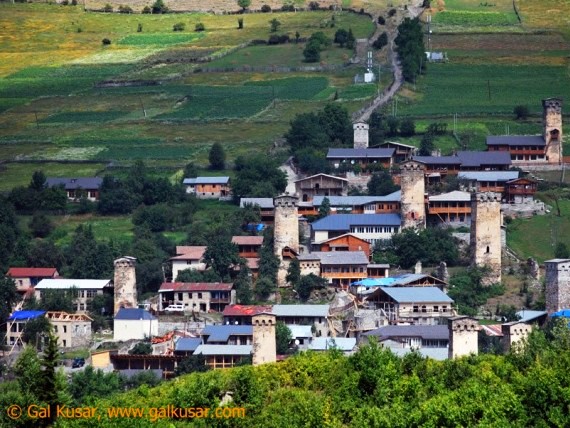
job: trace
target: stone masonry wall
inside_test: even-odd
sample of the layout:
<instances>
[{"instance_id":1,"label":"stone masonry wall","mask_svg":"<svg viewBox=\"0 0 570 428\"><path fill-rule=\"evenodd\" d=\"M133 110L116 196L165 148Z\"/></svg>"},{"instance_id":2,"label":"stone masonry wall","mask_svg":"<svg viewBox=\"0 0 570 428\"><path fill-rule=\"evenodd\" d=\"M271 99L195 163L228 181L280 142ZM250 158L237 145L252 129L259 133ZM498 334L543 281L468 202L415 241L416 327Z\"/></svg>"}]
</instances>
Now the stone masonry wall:
<instances>
[{"instance_id":1,"label":"stone masonry wall","mask_svg":"<svg viewBox=\"0 0 570 428\"><path fill-rule=\"evenodd\" d=\"M401 206L402 228L416 228L421 229L425 228L425 168L422 164L415 162L408 162L401 165Z\"/></svg>"},{"instance_id":2,"label":"stone masonry wall","mask_svg":"<svg viewBox=\"0 0 570 428\"><path fill-rule=\"evenodd\" d=\"M483 193L473 193L471 201L472 217L470 246L471 244L472 264L481 267L486 266L490 268L491 272L485 281L487 285L500 282L501 280L501 217L500 213L501 201L501 195L493 192L487 192Z\"/></svg>"}]
</instances>

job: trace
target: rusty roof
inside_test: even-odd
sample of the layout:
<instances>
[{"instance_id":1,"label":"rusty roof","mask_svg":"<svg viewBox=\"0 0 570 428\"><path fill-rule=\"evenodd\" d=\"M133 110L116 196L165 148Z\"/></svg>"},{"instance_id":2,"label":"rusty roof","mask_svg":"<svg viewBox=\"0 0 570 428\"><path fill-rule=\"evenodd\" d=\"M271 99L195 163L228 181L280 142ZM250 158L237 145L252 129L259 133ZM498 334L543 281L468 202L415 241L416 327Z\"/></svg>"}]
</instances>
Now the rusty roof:
<instances>
[{"instance_id":1,"label":"rusty roof","mask_svg":"<svg viewBox=\"0 0 570 428\"><path fill-rule=\"evenodd\" d=\"M263 243L263 236L233 236L232 239L232 243L236 244L237 245L250 245L254 246L257 245L261 246Z\"/></svg>"},{"instance_id":2,"label":"rusty roof","mask_svg":"<svg viewBox=\"0 0 570 428\"><path fill-rule=\"evenodd\" d=\"M53 277L57 272L57 268L46 268L24 267L12 267L7 271L7 276L15 278L32 277Z\"/></svg>"},{"instance_id":3,"label":"rusty roof","mask_svg":"<svg viewBox=\"0 0 570 428\"><path fill-rule=\"evenodd\" d=\"M203 255L206 250L207 246L176 246L176 256L171 258L171 260L200 260L203 256Z\"/></svg>"},{"instance_id":4,"label":"rusty roof","mask_svg":"<svg viewBox=\"0 0 570 428\"><path fill-rule=\"evenodd\" d=\"M272 312L272 305L229 305L224 308L223 315L226 316L253 316L265 312Z\"/></svg>"}]
</instances>

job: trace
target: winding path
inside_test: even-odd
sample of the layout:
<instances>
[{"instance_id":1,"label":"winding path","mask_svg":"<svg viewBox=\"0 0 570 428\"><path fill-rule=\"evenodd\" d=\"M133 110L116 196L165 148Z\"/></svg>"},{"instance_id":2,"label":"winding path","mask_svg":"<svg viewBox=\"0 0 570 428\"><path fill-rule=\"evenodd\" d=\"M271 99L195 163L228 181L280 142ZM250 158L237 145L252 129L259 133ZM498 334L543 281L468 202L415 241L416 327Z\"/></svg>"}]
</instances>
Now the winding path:
<instances>
[{"instance_id":1,"label":"winding path","mask_svg":"<svg viewBox=\"0 0 570 428\"><path fill-rule=\"evenodd\" d=\"M402 74L402 70L398 56L395 51L395 39L397 36L397 30L392 32L388 35L389 43L389 56L391 59L392 68L394 71L392 84L387 88L376 98L368 105L355 113L353 117L353 122L365 122L369 120L371 113L381 106L389 102L400 88L404 81ZM407 11L408 17L414 18L420 15L423 11L422 0L415 0L413 6L408 6ZM378 15L374 15L373 18L376 26L376 30L369 41L369 45L380 35L383 29L378 23ZM401 16L398 25L405 16Z\"/></svg>"}]
</instances>

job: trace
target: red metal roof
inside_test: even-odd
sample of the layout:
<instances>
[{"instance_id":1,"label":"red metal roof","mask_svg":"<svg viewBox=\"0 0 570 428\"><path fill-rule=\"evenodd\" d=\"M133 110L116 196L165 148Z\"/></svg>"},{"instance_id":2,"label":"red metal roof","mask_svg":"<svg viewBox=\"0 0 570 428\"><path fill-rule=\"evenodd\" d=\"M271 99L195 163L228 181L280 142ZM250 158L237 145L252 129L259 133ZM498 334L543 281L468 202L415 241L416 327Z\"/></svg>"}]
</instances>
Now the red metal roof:
<instances>
[{"instance_id":1,"label":"red metal roof","mask_svg":"<svg viewBox=\"0 0 570 428\"><path fill-rule=\"evenodd\" d=\"M223 315L226 316L253 316L265 312L272 313L272 305L229 305L224 308Z\"/></svg>"},{"instance_id":2,"label":"red metal roof","mask_svg":"<svg viewBox=\"0 0 570 428\"><path fill-rule=\"evenodd\" d=\"M171 258L171 260L200 260L203 256L203 255L206 250L207 246L177 246L176 249L177 256Z\"/></svg>"},{"instance_id":3,"label":"red metal roof","mask_svg":"<svg viewBox=\"0 0 570 428\"><path fill-rule=\"evenodd\" d=\"M54 277L57 272L57 268L25 268L13 267L8 270L7 276L14 278L42 277L49 278Z\"/></svg>"},{"instance_id":4,"label":"red metal roof","mask_svg":"<svg viewBox=\"0 0 570 428\"><path fill-rule=\"evenodd\" d=\"M259 258L246 258L248 268L252 270L258 270L259 268Z\"/></svg>"},{"instance_id":5,"label":"red metal roof","mask_svg":"<svg viewBox=\"0 0 570 428\"><path fill-rule=\"evenodd\" d=\"M172 291L176 292L181 291L197 292L200 291L231 291L233 287L233 283L196 283L170 282L165 282L160 286L159 292L163 292Z\"/></svg>"},{"instance_id":6,"label":"red metal roof","mask_svg":"<svg viewBox=\"0 0 570 428\"><path fill-rule=\"evenodd\" d=\"M249 245L253 246L257 245L261 246L263 243L263 236L233 236L232 239L232 243L236 244L237 245Z\"/></svg>"}]
</instances>

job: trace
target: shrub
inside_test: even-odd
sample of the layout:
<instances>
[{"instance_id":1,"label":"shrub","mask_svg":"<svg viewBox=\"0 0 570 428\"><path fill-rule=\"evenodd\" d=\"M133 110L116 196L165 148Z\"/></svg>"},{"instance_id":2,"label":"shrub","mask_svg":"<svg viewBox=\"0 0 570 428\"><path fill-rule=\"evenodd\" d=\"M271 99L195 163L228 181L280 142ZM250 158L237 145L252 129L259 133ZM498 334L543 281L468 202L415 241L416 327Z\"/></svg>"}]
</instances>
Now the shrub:
<instances>
[{"instance_id":1,"label":"shrub","mask_svg":"<svg viewBox=\"0 0 570 428\"><path fill-rule=\"evenodd\" d=\"M146 6L142 9L142 13L145 14L150 14L152 13L152 9L148 6Z\"/></svg>"},{"instance_id":2,"label":"shrub","mask_svg":"<svg viewBox=\"0 0 570 428\"><path fill-rule=\"evenodd\" d=\"M185 29L185 24L181 22L173 25L173 31L177 32L178 31L184 31Z\"/></svg>"},{"instance_id":3,"label":"shrub","mask_svg":"<svg viewBox=\"0 0 570 428\"><path fill-rule=\"evenodd\" d=\"M118 9L120 14L121 13L129 14L133 13L133 9L129 6L124 6L120 5Z\"/></svg>"},{"instance_id":4,"label":"shrub","mask_svg":"<svg viewBox=\"0 0 570 428\"><path fill-rule=\"evenodd\" d=\"M239 18L238 19L238 29L243 29L243 18L241 17Z\"/></svg>"},{"instance_id":5,"label":"shrub","mask_svg":"<svg viewBox=\"0 0 570 428\"><path fill-rule=\"evenodd\" d=\"M264 4L263 6L262 4L261 11L263 13L268 13L272 11L270 10L272 10L270 6L266 4Z\"/></svg>"},{"instance_id":6,"label":"shrub","mask_svg":"<svg viewBox=\"0 0 570 428\"><path fill-rule=\"evenodd\" d=\"M388 13L389 18L390 17L393 17L396 13L397 12L396 9L390 9Z\"/></svg>"},{"instance_id":7,"label":"shrub","mask_svg":"<svg viewBox=\"0 0 570 428\"><path fill-rule=\"evenodd\" d=\"M68 0L63 0L61 3L61 5L66 6L69 4Z\"/></svg>"},{"instance_id":8,"label":"shrub","mask_svg":"<svg viewBox=\"0 0 570 428\"><path fill-rule=\"evenodd\" d=\"M383 16L379 16L378 19L378 24L383 25L385 25L385 18Z\"/></svg>"},{"instance_id":9,"label":"shrub","mask_svg":"<svg viewBox=\"0 0 570 428\"><path fill-rule=\"evenodd\" d=\"M152 6L152 13L155 14L163 14L168 12L168 9L164 3L164 1L162 0L156 0Z\"/></svg>"},{"instance_id":10,"label":"shrub","mask_svg":"<svg viewBox=\"0 0 570 428\"><path fill-rule=\"evenodd\" d=\"M71 3L72 6L76 6L78 4L77 0L72 0Z\"/></svg>"},{"instance_id":11,"label":"shrub","mask_svg":"<svg viewBox=\"0 0 570 428\"><path fill-rule=\"evenodd\" d=\"M77 28L77 33L81 33L82 32L82 28L80 27Z\"/></svg>"},{"instance_id":12,"label":"shrub","mask_svg":"<svg viewBox=\"0 0 570 428\"><path fill-rule=\"evenodd\" d=\"M105 45L109 45L111 44L111 40L107 38L103 38L105 39L102 39L102 44Z\"/></svg>"},{"instance_id":13,"label":"shrub","mask_svg":"<svg viewBox=\"0 0 570 428\"><path fill-rule=\"evenodd\" d=\"M529 114L529 109L527 106L523 105L516 105L513 111L516 119L519 120L525 120L528 118Z\"/></svg>"},{"instance_id":14,"label":"shrub","mask_svg":"<svg viewBox=\"0 0 570 428\"><path fill-rule=\"evenodd\" d=\"M286 12L294 12L295 10L294 6L291 4L284 4L281 9L281 11Z\"/></svg>"},{"instance_id":15,"label":"shrub","mask_svg":"<svg viewBox=\"0 0 570 428\"><path fill-rule=\"evenodd\" d=\"M200 32L205 31L205 25L202 23L200 22L195 25L195 30L196 32Z\"/></svg>"},{"instance_id":16,"label":"shrub","mask_svg":"<svg viewBox=\"0 0 570 428\"><path fill-rule=\"evenodd\" d=\"M109 12L107 13L113 12L113 6L110 4L108 3L104 6L103 11L104 12Z\"/></svg>"},{"instance_id":17,"label":"shrub","mask_svg":"<svg viewBox=\"0 0 570 428\"><path fill-rule=\"evenodd\" d=\"M142 23L138 23L137 30L137 32L140 32L138 33L142 32L143 27Z\"/></svg>"},{"instance_id":18,"label":"shrub","mask_svg":"<svg viewBox=\"0 0 570 428\"><path fill-rule=\"evenodd\" d=\"M315 1L311 1L308 5L309 10L314 11L316 11L320 9L320 5L319 3Z\"/></svg>"},{"instance_id":19,"label":"shrub","mask_svg":"<svg viewBox=\"0 0 570 428\"><path fill-rule=\"evenodd\" d=\"M281 22L274 18L269 22L270 24L270 31L273 32L277 32L280 26L281 26Z\"/></svg>"},{"instance_id":20,"label":"shrub","mask_svg":"<svg viewBox=\"0 0 570 428\"><path fill-rule=\"evenodd\" d=\"M373 47L379 50L381 49L388 44L388 36L386 32L383 32L373 43Z\"/></svg>"}]
</instances>

